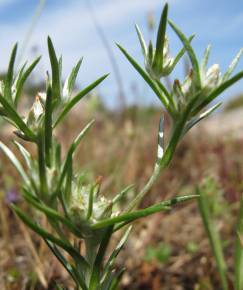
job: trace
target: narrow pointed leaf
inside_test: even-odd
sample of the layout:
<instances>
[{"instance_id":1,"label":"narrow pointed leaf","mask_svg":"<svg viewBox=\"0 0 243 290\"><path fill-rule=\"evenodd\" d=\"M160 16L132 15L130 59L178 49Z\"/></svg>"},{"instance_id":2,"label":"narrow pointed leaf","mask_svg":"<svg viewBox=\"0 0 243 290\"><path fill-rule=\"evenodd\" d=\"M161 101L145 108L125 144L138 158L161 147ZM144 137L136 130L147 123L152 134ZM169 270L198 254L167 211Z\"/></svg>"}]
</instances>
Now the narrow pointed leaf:
<instances>
[{"instance_id":1,"label":"narrow pointed leaf","mask_svg":"<svg viewBox=\"0 0 243 290\"><path fill-rule=\"evenodd\" d=\"M168 8L168 4L166 3L162 12L159 27L157 37L155 54L153 62L153 67L161 68L163 65L163 53L165 38L166 28L167 20Z\"/></svg>"},{"instance_id":2,"label":"narrow pointed leaf","mask_svg":"<svg viewBox=\"0 0 243 290\"><path fill-rule=\"evenodd\" d=\"M127 52L124 48L117 44L118 47L128 60L141 76L147 83L149 85L160 100L168 111L171 112L169 105L168 99L161 93L155 81L152 80L149 76L140 66Z\"/></svg>"},{"instance_id":3,"label":"narrow pointed leaf","mask_svg":"<svg viewBox=\"0 0 243 290\"><path fill-rule=\"evenodd\" d=\"M60 77L59 64L55 51L53 44L50 37L48 35L48 41L47 39L48 45L49 56L50 60L52 73L52 87L53 101L57 100L60 96L61 94L60 90L61 82Z\"/></svg>"},{"instance_id":4,"label":"narrow pointed leaf","mask_svg":"<svg viewBox=\"0 0 243 290\"><path fill-rule=\"evenodd\" d=\"M117 194L115 196L112 201L112 204L115 204L120 202L129 191L133 188L134 188L134 185L133 184L128 186L122 190Z\"/></svg>"},{"instance_id":5,"label":"narrow pointed leaf","mask_svg":"<svg viewBox=\"0 0 243 290\"><path fill-rule=\"evenodd\" d=\"M79 283L79 280L77 276L75 275L75 271L74 271L72 266L71 265L65 258L55 245L46 239L44 239L47 245L58 260L63 266L72 278L78 287ZM83 289L88 289L83 287Z\"/></svg>"},{"instance_id":6,"label":"narrow pointed leaf","mask_svg":"<svg viewBox=\"0 0 243 290\"><path fill-rule=\"evenodd\" d=\"M243 78L243 71L241 71L234 76L223 83L218 87L215 89L193 110L192 115L196 115L198 112L206 106L218 96L224 91L238 81Z\"/></svg>"},{"instance_id":7,"label":"narrow pointed leaf","mask_svg":"<svg viewBox=\"0 0 243 290\"><path fill-rule=\"evenodd\" d=\"M229 78L237 65L240 59L243 52L243 49L241 49L235 57L231 63L228 69L222 78L222 82L223 82L229 79Z\"/></svg>"},{"instance_id":8,"label":"narrow pointed leaf","mask_svg":"<svg viewBox=\"0 0 243 290\"><path fill-rule=\"evenodd\" d=\"M53 199L57 193L58 194L59 191L62 185L64 179L67 173L68 169L69 165L70 167L70 162L72 162L72 158L73 154L80 143L82 139L86 134L94 123L94 120L90 121L75 139L71 145L69 149L61 171L60 178L58 183L57 188L54 194Z\"/></svg>"},{"instance_id":9,"label":"narrow pointed leaf","mask_svg":"<svg viewBox=\"0 0 243 290\"><path fill-rule=\"evenodd\" d=\"M208 45L204 53L204 56L203 57L201 66L202 70L203 73L206 74L206 71L208 62L209 56L211 49L211 45Z\"/></svg>"},{"instance_id":10,"label":"narrow pointed leaf","mask_svg":"<svg viewBox=\"0 0 243 290\"><path fill-rule=\"evenodd\" d=\"M97 253L92 271L92 273L90 279L89 290L96 290L101 278L100 276L102 268L102 263L108 246L113 230L113 226L111 226L107 228L104 234L103 238L99 247L98 253Z\"/></svg>"},{"instance_id":11,"label":"narrow pointed leaf","mask_svg":"<svg viewBox=\"0 0 243 290\"><path fill-rule=\"evenodd\" d=\"M37 59L33 61L33 62L26 70L21 76L16 84L16 93L14 101L15 105L16 107L17 105L22 92L23 87L26 81L31 73L39 62L41 58L42 57L38 57Z\"/></svg>"},{"instance_id":12,"label":"narrow pointed leaf","mask_svg":"<svg viewBox=\"0 0 243 290\"><path fill-rule=\"evenodd\" d=\"M46 239L51 242L65 250L68 253L73 257L79 258L81 262L82 261L84 267L87 267L88 265L84 258L70 245L67 243L51 234L32 221L33 219L23 213L19 208L12 204L11 206L14 211L21 220L31 229L44 239Z\"/></svg>"},{"instance_id":13,"label":"narrow pointed leaf","mask_svg":"<svg viewBox=\"0 0 243 290\"><path fill-rule=\"evenodd\" d=\"M29 129L21 118L15 110L4 97L0 94L0 102L6 111L8 116L15 124L29 139L33 141L35 140L35 136L33 132Z\"/></svg>"},{"instance_id":14,"label":"narrow pointed leaf","mask_svg":"<svg viewBox=\"0 0 243 290\"><path fill-rule=\"evenodd\" d=\"M114 264L116 258L122 249L127 240L132 228L132 226L129 226L125 231L115 249L110 256L106 264L104 271L105 275L103 279L105 279L105 276L111 271Z\"/></svg>"},{"instance_id":15,"label":"narrow pointed leaf","mask_svg":"<svg viewBox=\"0 0 243 290\"><path fill-rule=\"evenodd\" d=\"M93 185L89 191L89 196L88 207L86 219L89 220L91 218L93 210L93 209L94 193L96 185Z\"/></svg>"},{"instance_id":16,"label":"narrow pointed leaf","mask_svg":"<svg viewBox=\"0 0 243 290\"><path fill-rule=\"evenodd\" d=\"M70 198L72 190L73 167L72 156L69 155L69 159L67 163L66 178L65 188L63 197L64 201L64 203L68 206L70 203Z\"/></svg>"},{"instance_id":17,"label":"narrow pointed leaf","mask_svg":"<svg viewBox=\"0 0 243 290\"><path fill-rule=\"evenodd\" d=\"M80 92L74 97L66 104L65 105L62 111L55 122L53 127L55 128L60 122L75 105L86 95L103 81L108 75L109 74L106 74L88 86Z\"/></svg>"},{"instance_id":18,"label":"narrow pointed leaf","mask_svg":"<svg viewBox=\"0 0 243 290\"><path fill-rule=\"evenodd\" d=\"M146 57L147 53L147 49L145 41L141 32L138 26L139 25L135 25L136 30L137 34L141 47L143 55Z\"/></svg>"},{"instance_id":19,"label":"narrow pointed leaf","mask_svg":"<svg viewBox=\"0 0 243 290\"><path fill-rule=\"evenodd\" d=\"M208 201L206 196L206 192L202 190L197 189L197 194L199 194L199 197L198 202L201 215L207 235L209 239L213 253L215 257L217 266L219 272L222 285L222 286L224 290L228 290L227 274L227 269L224 256L223 251L221 240L218 231L214 222L211 217L210 212Z\"/></svg>"},{"instance_id":20,"label":"narrow pointed leaf","mask_svg":"<svg viewBox=\"0 0 243 290\"><path fill-rule=\"evenodd\" d=\"M182 58L186 51L185 47L183 47L178 53L175 58L172 64L170 71L172 72L175 67L181 58ZM191 42L195 36L195 34L194 34L190 36L188 40L190 41L188 42Z\"/></svg>"},{"instance_id":21,"label":"narrow pointed leaf","mask_svg":"<svg viewBox=\"0 0 243 290\"><path fill-rule=\"evenodd\" d=\"M203 119L209 116L210 115L217 109L221 106L222 102L220 102L216 104L198 116L195 117L190 120L186 126L184 131L184 135L187 132L194 126Z\"/></svg>"},{"instance_id":22,"label":"narrow pointed leaf","mask_svg":"<svg viewBox=\"0 0 243 290\"><path fill-rule=\"evenodd\" d=\"M58 212L47 206L41 202L36 200L35 196L34 196L27 191L25 190L23 195L27 202L31 204L33 206L38 210L44 213L48 217L51 219L53 219L61 222L70 230L75 234L80 237L82 236L80 232L69 220L58 213Z\"/></svg>"},{"instance_id":23,"label":"narrow pointed leaf","mask_svg":"<svg viewBox=\"0 0 243 290\"><path fill-rule=\"evenodd\" d=\"M175 32L182 42L188 54L192 64L193 70L195 73L195 75L198 87L201 87L201 83L200 70L199 64L195 53L190 43L189 39L186 38L186 37L172 21L169 21L169 23L172 28Z\"/></svg>"},{"instance_id":24,"label":"narrow pointed leaf","mask_svg":"<svg viewBox=\"0 0 243 290\"><path fill-rule=\"evenodd\" d=\"M14 69L14 65L16 57L17 51L17 43L16 43L13 48L11 54L10 61L8 67L8 69L4 84L5 84L4 91L4 95L7 100L11 103L12 103L12 92L11 90L13 82Z\"/></svg>"},{"instance_id":25,"label":"narrow pointed leaf","mask_svg":"<svg viewBox=\"0 0 243 290\"><path fill-rule=\"evenodd\" d=\"M30 153L19 143L20 142L14 141L14 143L20 152L24 159L29 170L30 169L31 169L32 164L31 163L31 157Z\"/></svg>"},{"instance_id":26,"label":"narrow pointed leaf","mask_svg":"<svg viewBox=\"0 0 243 290\"><path fill-rule=\"evenodd\" d=\"M29 184L28 178L22 166L16 157L10 149L0 141L0 147L5 154L9 159L15 167L18 172L23 179L26 184Z\"/></svg>"},{"instance_id":27,"label":"narrow pointed leaf","mask_svg":"<svg viewBox=\"0 0 243 290\"><path fill-rule=\"evenodd\" d=\"M72 70L70 74L66 80L64 84L63 93L63 97L68 99L71 96L75 83L80 67L82 63L83 58L81 58L78 62L77 64Z\"/></svg>"},{"instance_id":28,"label":"narrow pointed leaf","mask_svg":"<svg viewBox=\"0 0 243 290\"><path fill-rule=\"evenodd\" d=\"M139 210L132 212L125 213L118 216L102 220L90 226L94 229L98 229L102 228L122 222L126 221L131 222L137 219L148 216L152 214L170 209L170 207L175 205L179 203L188 201L198 197L198 195L190 195L186 196L179 196L174 198L170 200L164 201L154 205L141 210Z\"/></svg>"}]
</instances>

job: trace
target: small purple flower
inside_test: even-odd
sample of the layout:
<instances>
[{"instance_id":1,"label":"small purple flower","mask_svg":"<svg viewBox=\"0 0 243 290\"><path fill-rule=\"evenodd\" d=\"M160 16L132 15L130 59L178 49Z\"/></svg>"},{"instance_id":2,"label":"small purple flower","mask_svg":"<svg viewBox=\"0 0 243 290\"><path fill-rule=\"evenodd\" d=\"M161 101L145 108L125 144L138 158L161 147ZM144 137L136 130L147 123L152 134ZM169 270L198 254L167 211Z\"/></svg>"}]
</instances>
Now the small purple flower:
<instances>
[{"instance_id":1,"label":"small purple flower","mask_svg":"<svg viewBox=\"0 0 243 290\"><path fill-rule=\"evenodd\" d=\"M15 189L17 188L13 188L11 189L6 192L5 199L8 204L13 203L17 203L19 201L20 197L19 196L19 192Z\"/></svg>"}]
</instances>

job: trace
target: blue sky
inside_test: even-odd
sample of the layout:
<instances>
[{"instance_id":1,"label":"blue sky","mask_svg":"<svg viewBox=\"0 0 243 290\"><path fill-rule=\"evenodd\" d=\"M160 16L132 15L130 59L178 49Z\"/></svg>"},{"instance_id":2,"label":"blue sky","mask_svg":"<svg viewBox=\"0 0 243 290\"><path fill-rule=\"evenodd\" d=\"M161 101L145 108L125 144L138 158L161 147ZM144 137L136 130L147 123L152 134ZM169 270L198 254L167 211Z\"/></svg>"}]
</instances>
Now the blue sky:
<instances>
[{"instance_id":1,"label":"blue sky","mask_svg":"<svg viewBox=\"0 0 243 290\"><path fill-rule=\"evenodd\" d=\"M99 90L104 97L105 102L110 106L115 106L117 99L117 86L107 53L97 33L84 0L47 0L45 7L34 30L24 57L30 60L34 57L31 47L38 46L38 54L42 54L43 58L38 70L38 74L43 74L49 67L46 43L47 34L51 36L58 53L63 55L63 64L64 76L68 73L77 60L84 55L84 61L78 79L78 85L83 86L103 74L108 72L112 73L108 79L100 86ZM201 56L207 44L211 43L213 47L209 64L219 63L222 71L226 69L232 58L243 45L243 0L203 0L169 0L170 7L169 16L188 36L196 31L196 37L193 42L197 54ZM91 0L97 17L113 50L120 71L128 102L145 103L156 103L156 98L142 82L140 77L130 66L115 46L115 42L122 44L139 62L143 62L133 24L138 23L148 42L150 36L146 22L148 12L153 12L155 16L155 21L158 22L160 14L164 1L158 0ZM18 40L20 48L28 30L38 2L37 0L0 0L0 50L1 56L0 71L6 69L11 46ZM224 98L243 92L243 80L223 95ZM181 44L173 33L169 30L172 54L180 48ZM175 77L182 78L183 74L183 62L180 69L176 70ZM241 60L237 68L238 71L243 68L243 61ZM133 93L131 87L137 87L138 94Z\"/></svg>"}]
</instances>

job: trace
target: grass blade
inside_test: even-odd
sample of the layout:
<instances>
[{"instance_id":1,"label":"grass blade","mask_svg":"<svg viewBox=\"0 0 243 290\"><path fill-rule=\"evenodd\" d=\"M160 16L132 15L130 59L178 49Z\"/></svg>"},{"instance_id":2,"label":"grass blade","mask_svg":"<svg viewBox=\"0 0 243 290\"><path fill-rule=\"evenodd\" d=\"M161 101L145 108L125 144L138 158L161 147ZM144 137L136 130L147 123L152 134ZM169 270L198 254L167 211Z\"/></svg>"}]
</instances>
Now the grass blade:
<instances>
[{"instance_id":1,"label":"grass blade","mask_svg":"<svg viewBox=\"0 0 243 290\"><path fill-rule=\"evenodd\" d=\"M208 203L206 194L207 193L202 190L197 189L197 194L199 194L199 196L198 203L200 212L207 235L209 239L210 243L216 262L220 277L222 286L224 290L228 290L227 275L226 276L227 270L227 269L224 257L222 245L220 237L215 224L210 214L209 204Z\"/></svg>"}]
</instances>

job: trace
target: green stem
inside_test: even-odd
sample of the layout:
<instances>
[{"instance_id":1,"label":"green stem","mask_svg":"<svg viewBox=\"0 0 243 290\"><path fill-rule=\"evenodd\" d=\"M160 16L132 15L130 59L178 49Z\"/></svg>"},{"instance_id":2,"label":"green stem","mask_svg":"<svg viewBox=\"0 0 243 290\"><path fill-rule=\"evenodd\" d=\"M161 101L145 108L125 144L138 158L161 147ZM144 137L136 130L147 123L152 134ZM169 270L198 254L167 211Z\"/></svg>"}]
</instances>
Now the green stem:
<instances>
[{"instance_id":1,"label":"green stem","mask_svg":"<svg viewBox=\"0 0 243 290\"><path fill-rule=\"evenodd\" d=\"M144 187L137 195L130 204L126 210L126 212L129 212L137 206L138 206L140 202L146 194L151 188L155 182L156 182L162 171L164 169L168 166L172 158L175 151L176 147L180 140L181 135L183 131L184 126L186 122L187 117L188 115L186 110L185 112L182 116L177 122L172 130L172 135L170 139L170 141L160 162L155 164L154 170L151 176L148 181Z\"/></svg>"},{"instance_id":2,"label":"green stem","mask_svg":"<svg viewBox=\"0 0 243 290\"><path fill-rule=\"evenodd\" d=\"M45 157L43 137L43 133L44 132L40 131L37 138L38 138L37 142L38 152L38 160L39 172L40 190L40 196L42 200L46 200L47 184L46 174L45 161Z\"/></svg>"}]
</instances>

